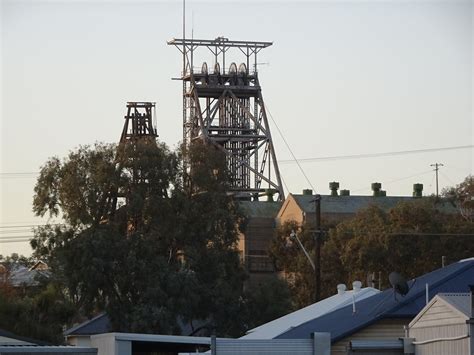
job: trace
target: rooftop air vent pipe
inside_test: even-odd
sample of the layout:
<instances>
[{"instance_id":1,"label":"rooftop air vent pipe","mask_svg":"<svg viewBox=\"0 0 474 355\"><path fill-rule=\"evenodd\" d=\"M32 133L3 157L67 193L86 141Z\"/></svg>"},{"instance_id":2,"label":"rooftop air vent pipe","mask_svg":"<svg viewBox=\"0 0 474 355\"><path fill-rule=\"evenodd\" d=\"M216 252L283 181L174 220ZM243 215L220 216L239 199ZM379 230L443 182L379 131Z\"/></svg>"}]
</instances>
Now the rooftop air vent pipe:
<instances>
[{"instance_id":1,"label":"rooftop air vent pipe","mask_svg":"<svg viewBox=\"0 0 474 355\"><path fill-rule=\"evenodd\" d=\"M331 191L331 196L338 196L338 192L337 192L339 188L339 182L334 182L336 181L329 183L329 188Z\"/></svg>"},{"instance_id":2,"label":"rooftop air vent pipe","mask_svg":"<svg viewBox=\"0 0 474 355\"><path fill-rule=\"evenodd\" d=\"M361 289L362 285L361 281L355 281L352 283L353 289L352 295L352 300L353 314L357 313L356 312L356 293L358 293Z\"/></svg>"},{"instance_id":3,"label":"rooftop air vent pipe","mask_svg":"<svg viewBox=\"0 0 474 355\"><path fill-rule=\"evenodd\" d=\"M416 198L421 198L422 196L423 188L423 184L419 183L415 183L414 185L413 183L413 197Z\"/></svg>"},{"instance_id":4,"label":"rooftop air vent pipe","mask_svg":"<svg viewBox=\"0 0 474 355\"><path fill-rule=\"evenodd\" d=\"M344 294L347 288L345 284L338 284L337 287L337 294L340 295Z\"/></svg>"},{"instance_id":5,"label":"rooftop air vent pipe","mask_svg":"<svg viewBox=\"0 0 474 355\"><path fill-rule=\"evenodd\" d=\"M273 197L276 191L274 190L276 189L267 189L265 190L265 194L267 197L267 202L272 202L274 201Z\"/></svg>"},{"instance_id":6,"label":"rooftop air vent pipe","mask_svg":"<svg viewBox=\"0 0 474 355\"><path fill-rule=\"evenodd\" d=\"M358 292L360 291L362 286L362 282L357 280L352 283L353 289L354 292Z\"/></svg>"},{"instance_id":7,"label":"rooftop air vent pipe","mask_svg":"<svg viewBox=\"0 0 474 355\"><path fill-rule=\"evenodd\" d=\"M371 187L373 192L373 196L376 197L382 196L386 196L386 192L381 190L382 184L377 182L373 183L372 182Z\"/></svg>"}]
</instances>

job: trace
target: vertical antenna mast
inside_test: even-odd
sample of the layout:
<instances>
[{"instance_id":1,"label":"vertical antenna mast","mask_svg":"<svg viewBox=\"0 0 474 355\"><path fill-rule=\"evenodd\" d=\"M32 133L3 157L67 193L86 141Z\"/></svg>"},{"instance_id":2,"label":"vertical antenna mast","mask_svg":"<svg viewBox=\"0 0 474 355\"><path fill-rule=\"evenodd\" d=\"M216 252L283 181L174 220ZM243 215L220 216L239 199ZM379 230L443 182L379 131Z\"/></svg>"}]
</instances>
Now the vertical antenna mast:
<instances>
[{"instance_id":1,"label":"vertical antenna mast","mask_svg":"<svg viewBox=\"0 0 474 355\"><path fill-rule=\"evenodd\" d=\"M186 46L183 40L183 77L184 77L186 70ZM185 8L186 10L185 4L185 0L183 0L183 24L182 22L183 30L183 39L185 39Z\"/></svg>"}]
</instances>

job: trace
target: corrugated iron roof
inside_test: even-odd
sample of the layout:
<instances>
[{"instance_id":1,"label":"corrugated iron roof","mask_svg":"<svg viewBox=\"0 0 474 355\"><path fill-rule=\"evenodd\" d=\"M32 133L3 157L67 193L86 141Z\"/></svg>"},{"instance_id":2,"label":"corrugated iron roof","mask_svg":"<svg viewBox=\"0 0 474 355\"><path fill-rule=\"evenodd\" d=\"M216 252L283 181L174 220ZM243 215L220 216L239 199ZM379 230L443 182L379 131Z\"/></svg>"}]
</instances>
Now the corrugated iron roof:
<instances>
[{"instance_id":1,"label":"corrugated iron roof","mask_svg":"<svg viewBox=\"0 0 474 355\"><path fill-rule=\"evenodd\" d=\"M13 341L8 340L0 341L0 345L23 345L49 345L49 343L42 341L30 338L17 335L11 332L7 331L3 329L0 329L0 337L1 337L13 340Z\"/></svg>"},{"instance_id":2,"label":"corrugated iron roof","mask_svg":"<svg viewBox=\"0 0 474 355\"><path fill-rule=\"evenodd\" d=\"M16 287L24 285L29 286L36 286L39 284L38 279L39 277L49 278L51 273L47 270L35 269L31 269L25 266L21 265L17 265L11 270L10 280L11 284Z\"/></svg>"},{"instance_id":3,"label":"corrugated iron roof","mask_svg":"<svg viewBox=\"0 0 474 355\"><path fill-rule=\"evenodd\" d=\"M353 214L371 205L376 206L387 212L401 202L409 202L419 200L406 196L381 196L377 197L371 196L359 196L355 195L347 196L341 196L321 195L321 213L342 213ZM315 211L314 195L308 195L292 194L293 197L303 211L307 213L314 213ZM450 202L438 203L439 210L445 213L457 213L456 209Z\"/></svg>"},{"instance_id":4,"label":"corrugated iron roof","mask_svg":"<svg viewBox=\"0 0 474 355\"><path fill-rule=\"evenodd\" d=\"M380 291L374 288L368 287L356 292L352 291L347 291L342 294L337 294L298 310L248 331L246 335L239 339L272 339L276 337L289 329L300 325L308 321L316 318L335 310L346 306L352 304L353 296L356 303L363 299L364 299L380 292Z\"/></svg>"},{"instance_id":5,"label":"corrugated iron roof","mask_svg":"<svg viewBox=\"0 0 474 355\"><path fill-rule=\"evenodd\" d=\"M393 290L389 289L358 302L354 314L350 305L309 321L291 329L276 338L286 339L309 338L313 332L330 332L332 342L342 339L384 318L398 318L413 319L425 305L425 285L429 284L429 294L430 298L441 292L465 292L469 290L469 285L474 283L474 258L457 262L419 277L408 282L410 289L406 296L394 295Z\"/></svg>"},{"instance_id":6,"label":"corrugated iron roof","mask_svg":"<svg viewBox=\"0 0 474 355\"><path fill-rule=\"evenodd\" d=\"M73 346L43 346L21 345L14 345L8 346L0 345L0 354L9 353L44 353L48 354L55 353L90 353L97 354L97 349L93 348Z\"/></svg>"},{"instance_id":7,"label":"corrugated iron roof","mask_svg":"<svg viewBox=\"0 0 474 355\"><path fill-rule=\"evenodd\" d=\"M80 335L89 335L105 333L109 332L111 329L111 324L109 319L106 313L101 313L95 317L82 323L75 326L67 330L63 333L65 336Z\"/></svg>"}]
</instances>

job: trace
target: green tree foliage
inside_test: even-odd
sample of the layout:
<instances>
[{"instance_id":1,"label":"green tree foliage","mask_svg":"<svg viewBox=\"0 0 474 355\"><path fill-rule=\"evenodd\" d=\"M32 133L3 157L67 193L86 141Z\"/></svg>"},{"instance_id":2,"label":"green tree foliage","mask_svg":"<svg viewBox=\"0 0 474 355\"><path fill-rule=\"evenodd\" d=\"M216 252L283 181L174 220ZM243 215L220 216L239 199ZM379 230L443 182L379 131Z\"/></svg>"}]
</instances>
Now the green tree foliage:
<instances>
[{"instance_id":1,"label":"green tree foliage","mask_svg":"<svg viewBox=\"0 0 474 355\"><path fill-rule=\"evenodd\" d=\"M291 295L291 300L293 308L299 309L311 303L314 299L315 276L311 265L297 243L289 238L292 231L297 231L298 237L305 248L309 252L313 259L314 243L314 239L310 229L306 225L299 228L296 223L291 222L283 225L278 229L276 238L272 244L270 252L270 256L273 260L277 270L283 271L283 277L287 280Z\"/></svg>"},{"instance_id":2,"label":"green tree foliage","mask_svg":"<svg viewBox=\"0 0 474 355\"><path fill-rule=\"evenodd\" d=\"M434 198L423 198L401 203L386 213L374 205L358 212L353 218L342 222L329 230L321 250L322 286L322 294L324 298L335 293L337 283L351 284L355 280L366 281L368 272L382 273L382 287L389 287L388 274L394 270L409 278L416 277L440 267L443 255L449 263L474 255L474 223L465 220L460 214L454 213L446 201L440 201ZM314 287L313 273L304 255L297 246L287 247L287 236L296 226L290 223L280 227L279 236L272 248L272 255L278 268L287 274L291 285L293 301L300 307L312 302L311 293ZM299 231L300 238L305 247L310 253L314 253L314 240L304 225Z\"/></svg>"},{"instance_id":3,"label":"green tree foliage","mask_svg":"<svg viewBox=\"0 0 474 355\"><path fill-rule=\"evenodd\" d=\"M35 189L34 210L38 215L50 214L64 217L65 225L45 227L37 230L32 244L36 256L47 259L53 271L55 283L65 286L77 310L85 316L106 309L116 330L175 334L179 333L178 322L188 322L193 326L203 322L211 324L220 336L240 334L242 322L236 321L244 306L242 284L244 275L236 248L239 214L238 209L231 197L225 193L227 181L224 156L217 149L197 141L188 152L171 152L165 146L145 141L117 147L99 144L79 148L62 161L57 158L50 159L43 167ZM183 171L179 163L181 154L187 154L192 167L190 172ZM191 179L191 189L183 187L181 183L184 172ZM111 210L115 196L117 209Z\"/></svg>"},{"instance_id":4,"label":"green tree foliage","mask_svg":"<svg viewBox=\"0 0 474 355\"><path fill-rule=\"evenodd\" d=\"M40 216L44 216L47 212L51 216L56 216L60 214L67 224L72 226L98 224L103 217L102 212L108 196L110 186L118 184L119 175L115 165L115 147L111 145L99 144L92 146L83 146L69 154L68 158L62 161L56 157L51 158L42 166L38 180L34 190L33 211Z\"/></svg>"},{"instance_id":5,"label":"green tree foliage","mask_svg":"<svg viewBox=\"0 0 474 355\"><path fill-rule=\"evenodd\" d=\"M75 312L73 306L64 295L62 291L51 284L38 287L32 292L25 294L19 292L3 282L0 286L0 328L11 331L16 334L57 344L63 343L63 339L62 335L63 325L71 320Z\"/></svg>"},{"instance_id":6,"label":"green tree foliage","mask_svg":"<svg viewBox=\"0 0 474 355\"><path fill-rule=\"evenodd\" d=\"M454 187L447 188L442 190L442 195L454 204L458 209L463 218L470 222L474 222L474 176L469 174L464 181Z\"/></svg>"},{"instance_id":7,"label":"green tree foliage","mask_svg":"<svg viewBox=\"0 0 474 355\"><path fill-rule=\"evenodd\" d=\"M457 214L446 214L439 211L443 209L435 199L422 199L401 203L387 213L375 207L371 207L359 213L352 219L342 223L336 228L330 231L328 240L323 249L323 260L332 261L323 263L323 274L328 286L333 278L340 282L350 283L356 279L365 281L368 272L382 272L382 287L388 287L388 274L393 271L397 271L410 278L418 276L440 267L442 256L446 257L447 261L454 261L474 255L474 227L472 223L463 222ZM326 276L326 272L333 272L330 279ZM465 235L465 231L470 231L471 235Z\"/></svg>"},{"instance_id":8,"label":"green tree foliage","mask_svg":"<svg viewBox=\"0 0 474 355\"><path fill-rule=\"evenodd\" d=\"M287 283L283 280L275 277L264 281L256 285L251 285L246 291L246 300L247 304L246 311L248 311L246 328L251 329L288 314L292 309L290 290Z\"/></svg>"}]
</instances>

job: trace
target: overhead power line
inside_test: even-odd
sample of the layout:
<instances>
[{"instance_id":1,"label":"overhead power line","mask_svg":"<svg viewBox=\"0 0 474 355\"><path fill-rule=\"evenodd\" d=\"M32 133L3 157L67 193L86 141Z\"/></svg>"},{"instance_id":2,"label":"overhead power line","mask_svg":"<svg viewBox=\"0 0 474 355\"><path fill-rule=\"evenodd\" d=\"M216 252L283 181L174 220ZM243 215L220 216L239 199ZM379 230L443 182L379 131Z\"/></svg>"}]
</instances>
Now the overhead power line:
<instances>
[{"instance_id":1,"label":"overhead power line","mask_svg":"<svg viewBox=\"0 0 474 355\"><path fill-rule=\"evenodd\" d=\"M347 155L333 156L319 157L301 158L297 160L301 163L304 163L320 161L341 160L354 159L371 158L393 156L400 155L404 155L424 153L444 151L457 150L466 149L470 149L474 148L474 145L464 145L462 146L442 147L411 150L374 153ZM291 159L285 160L279 160L279 163L285 164L286 163L292 163L295 161Z\"/></svg>"},{"instance_id":2,"label":"overhead power line","mask_svg":"<svg viewBox=\"0 0 474 355\"><path fill-rule=\"evenodd\" d=\"M314 191L316 191L312 184L311 183L305 172L298 161L298 160L291 149L288 143L278 125L274 119L267 105L265 105L265 108L280 135L288 150L293 158L294 159L290 161L292 162L296 162L297 165L302 174L309 185L313 190ZM280 160L277 162L281 162Z\"/></svg>"},{"instance_id":3,"label":"overhead power line","mask_svg":"<svg viewBox=\"0 0 474 355\"><path fill-rule=\"evenodd\" d=\"M19 239L15 240L0 240L0 243L21 243L28 242L32 239L26 239L22 240Z\"/></svg>"},{"instance_id":4,"label":"overhead power line","mask_svg":"<svg viewBox=\"0 0 474 355\"><path fill-rule=\"evenodd\" d=\"M392 156L425 153L456 150L473 149L474 145L468 145L419 149L411 150L397 151L374 153L368 153L347 155L327 156L317 157L299 158L297 159L290 148L286 140L271 114L267 106L266 108L272 121L275 125L279 133L293 158L294 159L286 159L278 160L279 164L297 163L298 165L301 163L307 163L321 161L323 161L357 159L372 158ZM32 178L37 176L40 172L0 172L0 178Z\"/></svg>"}]
</instances>

